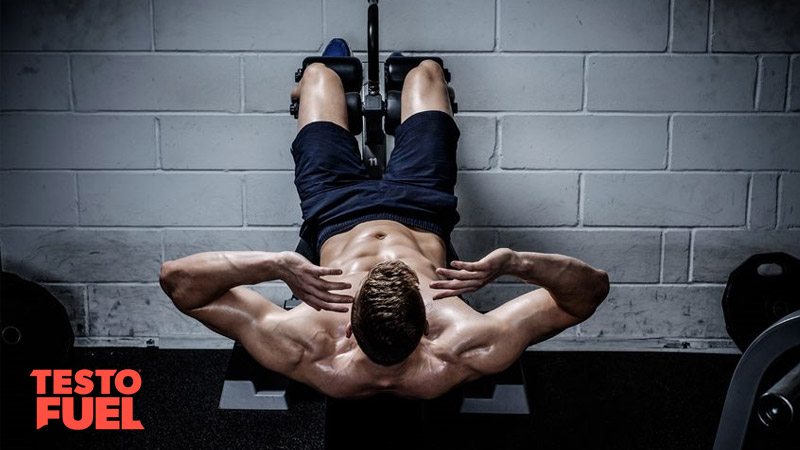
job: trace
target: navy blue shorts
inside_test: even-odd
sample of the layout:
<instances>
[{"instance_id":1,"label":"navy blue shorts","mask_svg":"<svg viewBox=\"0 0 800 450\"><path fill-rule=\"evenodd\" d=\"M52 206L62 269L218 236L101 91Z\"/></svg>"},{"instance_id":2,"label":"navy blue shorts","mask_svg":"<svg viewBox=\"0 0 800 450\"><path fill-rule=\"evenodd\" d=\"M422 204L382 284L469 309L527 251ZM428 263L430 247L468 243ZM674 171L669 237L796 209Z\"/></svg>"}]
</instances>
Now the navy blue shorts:
<instances>
[{"instance_id":1,"label":"navy blue shorts","mask_svg":"<svg viewBox=\"0 0 800 450\"><path fill-rule=\"evenodd\" d=\"M292 145L292 153L295 163L295 184L300 198L304 222L299 232L302 238L319 249L327 238L343 232L364 221L383 219L392 220L437 234L447 243L459 216L456 210L457 200L454 191L457 175L456 149L460 132L452 117L442 111L424 111L411 116L396 128L395 145L381 180L370 179L363 163L356 139L344 128L331 122L313 122L302 127Z\"/></svg>"}]
</instances>

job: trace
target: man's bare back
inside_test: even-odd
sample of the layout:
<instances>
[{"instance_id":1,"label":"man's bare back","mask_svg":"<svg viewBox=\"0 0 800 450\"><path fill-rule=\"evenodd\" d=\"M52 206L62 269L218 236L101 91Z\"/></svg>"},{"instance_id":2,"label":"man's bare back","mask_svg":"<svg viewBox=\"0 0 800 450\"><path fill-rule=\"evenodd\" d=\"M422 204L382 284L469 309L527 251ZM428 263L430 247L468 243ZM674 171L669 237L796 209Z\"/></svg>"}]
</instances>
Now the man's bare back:
<instances>
[{"instance_id":1,"label":"man's bare back","mask_svg":"<svg viewBox=\"0 0 800 450\"><path fill-rule=\"evenodd\" d=\"M337 293L353 296L371 268L381 261L400 259L417 272L420 282L420 290L426 307L429 329L414 353L397 367L381 366L371 361L359 348L355 340L346 336L346 329L351 316L332 312L318 312L307 305L302 305L286 313L286 321L295 321L300 326L297 331L299 339L307 339L310 327L317 331L314 345L308 347L297 371L306 383L329 395L347 397L366 396L381 392L388 392L402 396L429 398L440 395L459 383L481 375L461 354L470 351L479 351L485 334L478 331L488 320L485 316L476 312L457 297L433 301L434 290L429 287L430 282L437 279L436 268L445 266L445 246L439 237L431 233L412 229L390 220L377 220L363 223L346 232L330 238L321 249L321 266L343 269L343 275L325 277L330 280L350 283L354 287ZM259 348L249 349L258 359ZM263 351L269 351L268 344L263 346Z\"/></svg>"}]
</instances>

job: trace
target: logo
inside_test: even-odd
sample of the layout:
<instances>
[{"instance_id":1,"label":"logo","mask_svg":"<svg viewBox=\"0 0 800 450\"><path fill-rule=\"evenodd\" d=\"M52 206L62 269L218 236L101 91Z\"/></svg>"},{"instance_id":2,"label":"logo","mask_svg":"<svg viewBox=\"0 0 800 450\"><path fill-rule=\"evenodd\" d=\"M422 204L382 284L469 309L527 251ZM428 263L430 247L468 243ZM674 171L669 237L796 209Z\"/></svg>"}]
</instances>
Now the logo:
<instances>
[{"instance_id":1,"label":"logo","mask_svg":"<svg viewBox=\"0 0 800 450\"><path fill-rule=\"evenodd\" d=\"M82 430L92 427L103 430L140 430L144 429L140 421L133 418L133 395L139 391L142 383L140 374L133 369L113 370L96 370L80 369L74 375L72 370L52 370L38 369L32 371L31 376L36 378L36 391L37 395L36 414L37 429L44 427L52 420L62 421L67 428L74 430ZM115 389L119 396L111 396L112 382ZM52 386L51 395L47 392L48 385ZM80 408L75 404L80 400Z\"/></svg>"}]
</instances>

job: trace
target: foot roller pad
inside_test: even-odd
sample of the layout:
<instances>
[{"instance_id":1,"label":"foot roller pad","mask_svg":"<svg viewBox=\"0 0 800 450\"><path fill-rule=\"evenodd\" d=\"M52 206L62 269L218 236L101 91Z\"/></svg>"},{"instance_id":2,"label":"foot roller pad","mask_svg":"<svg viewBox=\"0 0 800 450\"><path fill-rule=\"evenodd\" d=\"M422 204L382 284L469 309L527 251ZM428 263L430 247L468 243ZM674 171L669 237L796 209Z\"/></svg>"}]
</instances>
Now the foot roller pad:
<instances>
[{"instance_id":1,"label":"foot roller pad","mask_svg":"<svg viewBox=\"0 0 800 450\"><path fill-rule=\"evenodd\" d=\"M288 410L288 405L286 392L290 382L288 378L267 369L256 362L247 352L239 342L235 343L224 382L219 404L219 409L260 410Z\"/></svg>"}]
</instances>

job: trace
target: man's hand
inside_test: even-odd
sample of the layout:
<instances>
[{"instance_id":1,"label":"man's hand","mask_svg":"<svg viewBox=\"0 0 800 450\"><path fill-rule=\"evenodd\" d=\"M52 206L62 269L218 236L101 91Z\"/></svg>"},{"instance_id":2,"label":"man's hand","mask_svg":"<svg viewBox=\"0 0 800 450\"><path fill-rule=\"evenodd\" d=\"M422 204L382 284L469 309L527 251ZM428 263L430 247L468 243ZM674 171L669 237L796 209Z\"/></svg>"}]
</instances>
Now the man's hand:
<instances>
[{"instance_id":1,"label":"man's hand","mask_svg":"<svg viewBox=\"0 0 800 450\"><path fill-rule=\"evenodd\" d=\"M303 301L318 311L322 309L337 312L347 312L350 308L335 304L352 303L353 298L349 296L334 294L328 291L350 289L350 283L328 281L320 277L331 275L341 275L343 270L316 266L299 254L294 252L281 252L281 278L289 287L295 297Z\"/></svg>"},{"instance_id":2,"label":"man's hand","mask_svg":"<svg viewBox=\"0 0 800 450\"><path fill-rule=\"evenodd\" d=\"M437 274L449 278L445 280L436 280L431 282L429 286L433 289L441 289L442 291L434 294L434 300L455 296L476 291L491 282L498 277L506 273L516 257L515 252L507 248L503 248L495 250L477 262L452 261L451 266L458 270L443 268L436 269Z\"/></svg>"}]
</instances>

